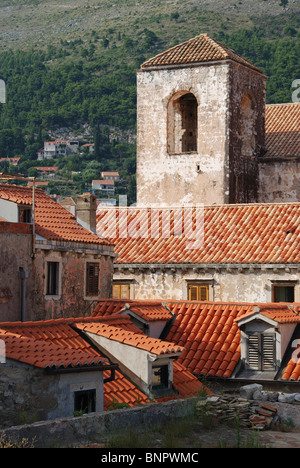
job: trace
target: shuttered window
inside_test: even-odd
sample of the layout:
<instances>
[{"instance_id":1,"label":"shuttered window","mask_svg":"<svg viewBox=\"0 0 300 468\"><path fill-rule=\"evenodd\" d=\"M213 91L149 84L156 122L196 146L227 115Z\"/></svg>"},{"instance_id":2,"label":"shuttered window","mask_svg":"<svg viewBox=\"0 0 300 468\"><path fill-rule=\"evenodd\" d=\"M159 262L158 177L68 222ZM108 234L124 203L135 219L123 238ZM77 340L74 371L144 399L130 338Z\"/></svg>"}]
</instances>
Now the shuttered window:
<instances>
[{"instance_id":1,"label":"shuttered window","mask_svg":"<svg viewBox=\"0 0 300 468\"><path fill-rule=\"evenodd\" d=\"M59 295L59 263L57 262L48 262L47 265L47 285L46 294L49 295Z\"/></svg>"},{"instance_id":2,"label":"shuttered window","mask_svg":"<svg viewBox=\"0 0 300 468\"><path fill-rule=\"evenodd\" d=\"M188 285L188 294L189 300L205 301L209 300L209 286L207 285Z\"/></svg>"},{"instance_id":3,"label":"shuttered window","mask_svg":"<svg viewBox=\"0 0 300 468\"><path fill-rule=\"evenodd\" d=\"M97 296L98 294L99 282L99 264L97 263L87 263L86 282L86 295L89 296Z\"/></svg>"},{"instance_id":4,"label":"shuttered window","mask_svg":"<svg viewBox=\"0 0 300 468\"><path fill-rule=\"evenodd\" d=\"M130 299L130 285L128 284L114 284L113 287L113 299Z\"/></svg>"},{"instance_id":5,"label":"shuttered window","mask_svg":"<svg viewBox=\"0 0 300 468\"><path fill-rule=\"evenodd\" d=\"M248 362L250 369L254 370L263 371L271 371L275 370L276 357L275 354L275 334L254 333L248 336Z\"/></svg>"}]
</instances>

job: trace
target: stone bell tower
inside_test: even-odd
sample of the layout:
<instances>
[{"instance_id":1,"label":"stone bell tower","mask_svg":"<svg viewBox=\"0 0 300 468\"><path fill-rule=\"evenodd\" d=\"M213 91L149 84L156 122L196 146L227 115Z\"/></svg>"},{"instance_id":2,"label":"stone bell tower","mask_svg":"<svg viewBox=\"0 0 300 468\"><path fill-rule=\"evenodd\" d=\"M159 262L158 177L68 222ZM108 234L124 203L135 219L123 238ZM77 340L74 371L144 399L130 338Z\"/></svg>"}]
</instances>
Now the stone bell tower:
<instances>
[{"instance_id":1,"label":"stone bell tower","mask_svg":"<svg viewBox=\"0 0 300 468\"><path fill-rule=\"evenodd\" d=\"M249 203L257 201L258 183L258 157L263 153L265 144L265 77L260 70L231 50L205 35L200 35L184 43L174 47L145 62L137 73L137 205L167 207L188 204L202 204Z\"/></svg>"}]
</instances>

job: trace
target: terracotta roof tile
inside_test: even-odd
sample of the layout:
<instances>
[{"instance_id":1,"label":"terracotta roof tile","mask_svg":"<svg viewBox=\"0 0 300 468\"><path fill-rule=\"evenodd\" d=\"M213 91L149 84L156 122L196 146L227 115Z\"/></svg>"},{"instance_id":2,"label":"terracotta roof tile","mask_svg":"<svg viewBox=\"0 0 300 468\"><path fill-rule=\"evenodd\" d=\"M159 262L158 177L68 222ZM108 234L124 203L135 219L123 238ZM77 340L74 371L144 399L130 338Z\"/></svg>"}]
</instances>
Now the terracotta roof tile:
<instances>
[{"instance_id":1,"label":"terracotta roof tile","mask_svg":"<svg viewBox=\"0 0 300 468\"><path fill-rule=\"evenodd\" d=\"M232 50L211 38L206 34L202 34L171 48L164 52L159 54L143 63L141 67L144 70L153 67L157 67L175 65L191 64L196 63L216 61L230 60L234 61L261 72L258 68Z\"/></svg>"},{"instance_id":2,"label":"terracotta roof tile","mask_svg":"<svg viewBox=\"0 0 300 468\"><path fill-rule=\"evenodd\" d=\"M300 203L288 203L284 204L253 204L204 206L202 213L193 209L193 216L185 216L183 209L170 209L170 219L169 238L154 238L151 234L151 217L156 209L144 208L113 208L97 207L97 226L98 234L109 239L115 246L115 251L118 255L116 263L125 264L210 263L220 264L249 263L257 264L268 263L299 263L300 259L299 237L300 233ZM129 230L124 229L124 219L127 220L127 227L132 227L133 221L136 225L145 223L149 227L149 231L137 231L129 236ZM174 217L182 216L186 225L181 234L174 232ZM198 219L203 215L203 230L199 220L192 237L185 235L190 225L195 222L196 212ZM160 215L164 209L157 209ZM162 221L158 228L163 227ZM203 232L203 243L201 242Z\"/></svg>"},{"instance_id":3,"label":"terracotta roof tile","mask_svg":"<svg viewBox=\"0 0 300 468\"><path fill-rule=\"evenodd\" d=\"M274 104L266 106L266 144L267 152L265 157L277 158L276 157L300 156L300 103L289 103L287 104Z\"/></svg>"},{"instance_id":4,"label":"terracotta roof tile","mask_svg":"<svg viewBox=\"0 0 300 468\"><path fill-rule=\"evenodd\" d=\"M67 241L94 244L109 245L109 242L90 232L78 224L75 217L69 212L46 194L40 189L35 189L35 225L36 233L48 240ZM32 206L32 199L33 193L31 188L7 184L0 184L0 198L22 205L28 206Z\"/></svg>"},{"instance_id":5,"label":"terracotta roof tile","mask_svg":"<svg viewBox=\"0 0 300 468\"><path fill-rule=\"evenodd\" d=\"M87 321L75 324L76 328L80 329L83 331L91 333L131 346L148 351L156 355L175 354L181 353L184 350L179 346L173 343L152 338L145 335L141 332L141 330L134 326L128 316L121 316L117 315L108 317L106 321L93 322Z\"/></svg>"}]
</instances>

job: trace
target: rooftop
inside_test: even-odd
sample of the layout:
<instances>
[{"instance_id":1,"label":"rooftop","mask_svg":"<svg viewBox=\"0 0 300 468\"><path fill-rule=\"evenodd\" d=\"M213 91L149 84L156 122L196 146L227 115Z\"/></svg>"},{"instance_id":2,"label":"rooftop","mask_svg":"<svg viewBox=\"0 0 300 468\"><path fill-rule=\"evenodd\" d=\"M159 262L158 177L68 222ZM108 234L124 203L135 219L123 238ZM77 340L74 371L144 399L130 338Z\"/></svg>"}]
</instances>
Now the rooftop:
<instances>
[{"instance_id":1,"label":"rooftop","mask_svg":"<svg viewBox=\"0 0 300 468\"><path fill-rule=\"evenodd\" d=\"M266 144L267 152L265 156L270 158L277 157L300 156L300 103L290 103L286 104L272 104L266 106Z\"/></svg>"},{"instance_id":2,"label":"rooftop","mask_svg":"<svg viewBox=\"0 0 300 468\"><path fill-rule=\"evenodd\" d=\"M98 206L97 213L97 230L100 235L110 240L115 246L115 252L119 255L115 264L278 264L284 263L289 264L299 263L300 259L299 239L300 231L300 203L277 204L253 204L205 206L184 211L184 208L164 209L136 208L110 208Z\"/></svg>"},{"instance_id":3,"label":"rooftop","mask_svg":"<svg viewBox=\"0 0 300 468\"><path fill-rule=\"evenodd\" d=\"M229 60L233 61L251 68L261 73L261 71L251 63L232 50L211 38L206 34L202 34L173 47L164 52L159 54L143 63L141 67L142 70L146 70L152 67L158 67L174 65L181 65Z\"/></svg>"},{"instance_id":4,"label":"rooftop","mask_svg":"<svg viewBox=\"0 0 300 468\"><path fill-rule=\"evenodd\" d=\"M93 234L78 224L75 216L68 211L47 195L40 189L35 189L35 230L37 234L48 240L77 242L82 243L104 245L110 245L109 241ZM7 184L0 184L0 198L24 206L33 206L33 188Z\"/></svg>"}]
</instances>

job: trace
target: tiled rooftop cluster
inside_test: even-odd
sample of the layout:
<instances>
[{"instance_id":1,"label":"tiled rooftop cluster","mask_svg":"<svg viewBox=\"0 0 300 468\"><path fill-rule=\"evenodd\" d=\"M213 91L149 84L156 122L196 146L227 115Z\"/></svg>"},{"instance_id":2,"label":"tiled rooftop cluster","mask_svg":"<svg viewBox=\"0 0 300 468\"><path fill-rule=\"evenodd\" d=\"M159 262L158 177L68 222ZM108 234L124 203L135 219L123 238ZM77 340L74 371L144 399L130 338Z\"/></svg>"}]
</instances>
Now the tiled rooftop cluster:
<instances>
[{"instance_id":1,"label":"tiled rooftop cluster","mask_svg":"<svg viewBox=\"0 0 300 468\"><path fill-rule=\"evenodd\" d=\"M241 357L241 336L238 321L246 317L259 313L280 324L300 324L300 306L280 303L262 304L238 303L226 303L187 301L166 301L161 304L171 312L173 317L169 321L170 328L165 337L166 340L185 348L176 362L192 374L224 378L231 377ZM94 312L94 316L110 316L112 310L122 312L122 301L111 302L100 301ZM291 357L281 376L281 380L300 380L300 363L295 363ZM134 307L134 303L143 310L143 301L131 301L130 310ZM148 308L144 307L144 315ZM300 340L300 330L298 339Z\"/></svg>"},{"instance_id":2,"label":"tiled rooftop cluster","mask_svg":"<svg viewBox=\"0 0 300 468\"><path fill-rule=\"evenodd\" d=\"M48 240L63 241L68 241L81 243L109 245L108 241L104 239L100 239L97 235L91 233L79 225L73 215L53 200L40 189L35 189L35 227L36 233ZM32 206L33 202L33 192L32 188L6 184L0 184L0 198L25 206Z\"/></svg>"},{"instance_id":3,"label":"tiled rooftop cluster","mask_svg":"<svg viewBox=\"0 0 300 468\"><path fill-rule=\"evenodd\" d=\"M98 207L97 214L97 227L99 235L115 237L107 237L115 246L115 250L118 255L116 262L121 264L132 263L142 264L159 263L203 263L207 264L236 263L252 264L274 263L298 263L300 259L299 241L300 229L300 203L288 204L263 204L204 206L203 212L194 210L192 215L185 217L184 210L178 209L163 210L159 209L135 208L112 208ZM195 229L198 229L198 235L203 236L203 243L196 246L193 242ZM158 235L167 226L169 234L164 237ZM170 218L170 223L166 225L166 213ZM116 230L112 233L111 226L116 226ZM138 230L134 231L132 226L138 226ZM126 236L124 226L127 221ZM179 220L186 224L178 224Z\"/></svg>"}]
</instances>

